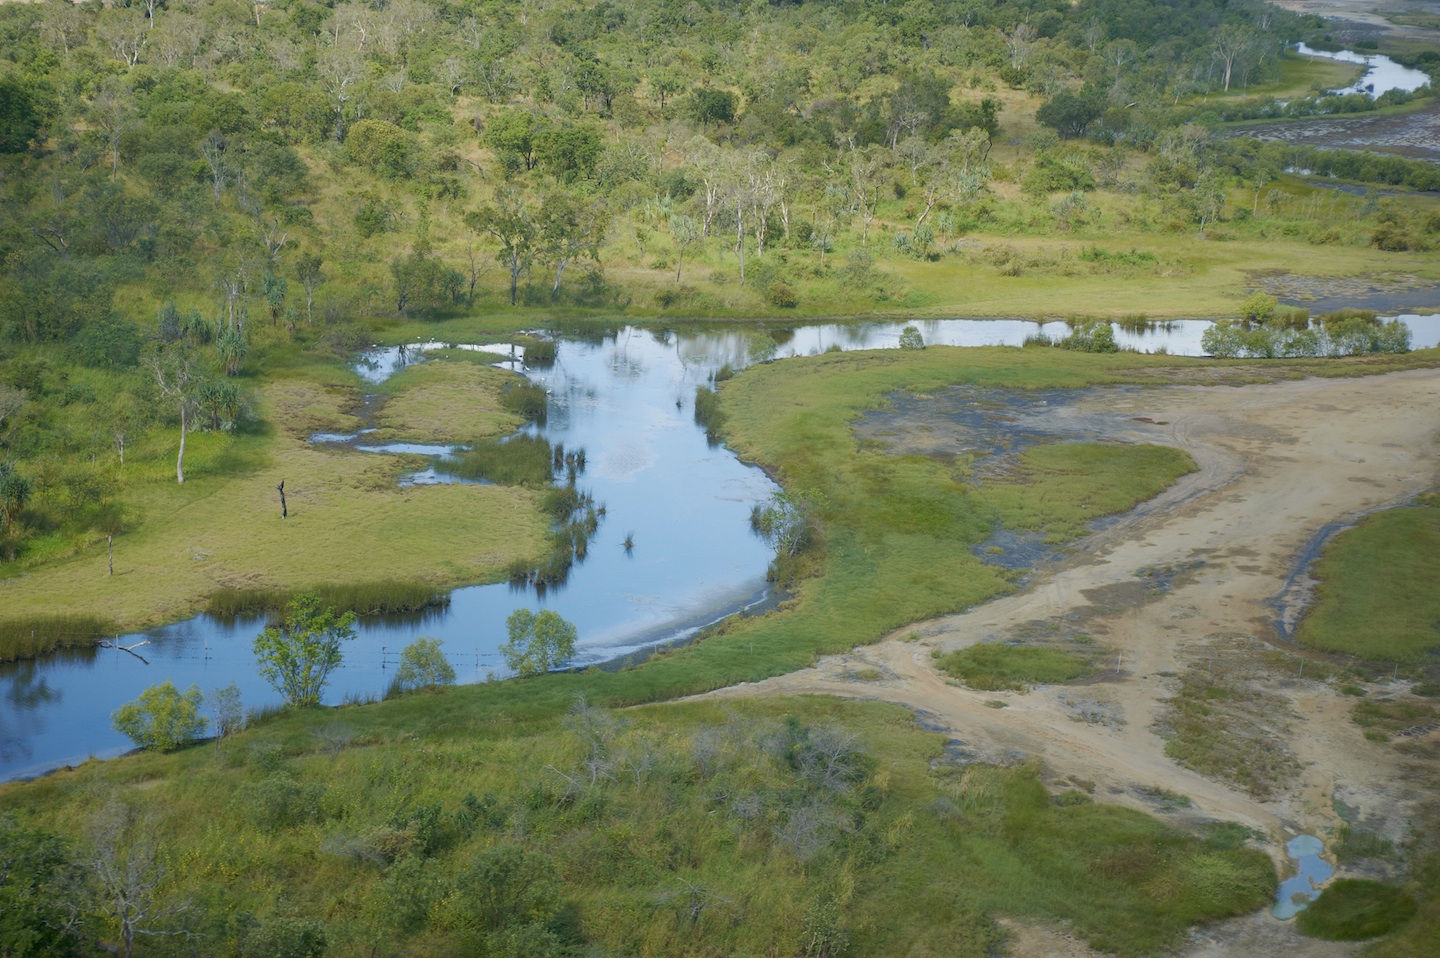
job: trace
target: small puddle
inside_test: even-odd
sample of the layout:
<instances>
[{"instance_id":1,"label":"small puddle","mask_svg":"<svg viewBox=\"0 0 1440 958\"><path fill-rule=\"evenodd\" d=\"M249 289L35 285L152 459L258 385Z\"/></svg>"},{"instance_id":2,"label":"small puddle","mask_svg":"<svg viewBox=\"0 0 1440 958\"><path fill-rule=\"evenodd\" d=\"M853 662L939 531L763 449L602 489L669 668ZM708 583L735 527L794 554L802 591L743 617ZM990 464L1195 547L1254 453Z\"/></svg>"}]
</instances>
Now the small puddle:
<instances>
[{"instance_id":1,"label":"small puddle","mask_svg":"<svg viewBox=\"0 0 1440 958\"><path fill-rule=\"evenodd\" d=\"M1317 837L1309 835L1299 835L1285 844L1287 852L1297 865L1298 873L1281 883L1277 891L1276 903L1271 910L1273 917L1282 920L1289 920L1301 911L1319 895L1321 886L1334 874L1334 867L1322 858L1323 842Z\"/></svg>"}]
</instances>

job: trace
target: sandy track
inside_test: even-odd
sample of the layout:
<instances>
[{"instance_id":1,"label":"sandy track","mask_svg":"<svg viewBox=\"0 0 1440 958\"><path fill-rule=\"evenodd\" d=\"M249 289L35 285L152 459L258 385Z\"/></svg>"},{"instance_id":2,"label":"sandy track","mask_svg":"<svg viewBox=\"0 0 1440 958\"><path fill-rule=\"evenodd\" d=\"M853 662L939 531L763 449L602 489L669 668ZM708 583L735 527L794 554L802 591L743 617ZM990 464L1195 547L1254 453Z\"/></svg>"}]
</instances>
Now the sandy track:
<instances>
[{"instance_id":1,"label":"sandy track","mask_svg":"<svg viewBox=\"0 0 1440 958\"><path fill-rule=\"evenodd\" d=\"M1201 468L1160 496L1083 542L1069 559L1039 574L1024 590L959 614L908 627L872 646L824 659L814 669L709 693L710 698L816 692L889 701L907 706L981 755L1000 760L1038 760L1053 782L1069 776L1095 782L1097 798L1148 808L1141 789L1158 787L1190 797L1195 808L1178 814L1239 821L1264 830L1279 842L1300 830L1329 837L1339 824L1332 802L1338 789L1362 817L1400 828L1413 792L1391 750L1365 741L1348 717L1348 703L1331 687L1289 676L1266 675L1268 688L1288 701L1295 714L1283 734L1304 768L1282 793L1266 802L1174 764L1152 725L1180 674L1200 661L1233 655L1236 641L1257 646L1277 639L1271 602L1283 589L1302 550L1324 525L1401 502L1437 484L1437 448L1440 444L1440 370L1421 370L1353 380L1314 380L1242 387L1164 387L1138 391L1092 390L1071 407L1048 411L1052 426L1083 422L1118 439L1170 444L1186 450ZM946 651L996 637L1016 626L1076 619L1115 655L1115 668L1093 685L1040 688L1027 693L979 693L953 686L932 667L931 649ZM1283 954L1332 955L1349 951L1294 937L1291 927L1261 915L1197 933L1194 955L1244 954L1283 943ZM1060 940L1044 929L1028 928L1015 938L1016 955L1058 953ZM1168 592L1146 588L1137 570L1189 567ZM1095 724L1071 717L1076 695L1099 702L1116 721Z\"/></svg>"}]
</instances>

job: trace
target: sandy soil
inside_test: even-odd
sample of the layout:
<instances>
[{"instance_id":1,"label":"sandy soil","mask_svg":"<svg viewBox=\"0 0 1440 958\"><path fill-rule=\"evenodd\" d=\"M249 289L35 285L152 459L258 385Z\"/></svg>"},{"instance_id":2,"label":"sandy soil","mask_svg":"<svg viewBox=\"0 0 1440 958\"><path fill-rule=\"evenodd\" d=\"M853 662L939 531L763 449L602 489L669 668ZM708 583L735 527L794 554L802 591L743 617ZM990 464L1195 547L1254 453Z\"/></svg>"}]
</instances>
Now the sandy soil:
<instances>
[{"instance_id":1,"label":"sandy soil","mask_svg":"<svg viewBox=\"0 0 1440 958\"><path fill-rule=\"evenodd\" d=\"M823 693L896 702L917 711L923 723L952 735L963 752L994 761L1038 760L1053 784L1072 778L1095 783L1095 797L1169 816L1175 821L1215 818L1242 822L1268 834L1278 862L1283 841L1302 831L1330 839L1340 824L1334 802L1340 795L1368 827L1400 836L1425 787L1391 748L1366 741L1349 718L1349 702L1334 687L1298 677L1300 657L1261 656L1278 638L1274 600L1284 592L1300 555L1323 526L1406 500L1436 485L1440 446L1440 370L1422 370L1354 380L1314 380L1242 387L1169 387L1144 390L1092 390L1078 394L1073 404L1041 413L1064 433L1080 423L1120 440L1171 444L1189 452L1201 469L1090 538L1062 562L1041 570L1024 590L960 614L906 628L875 645L824 659L814 669L718 691L709 697ZM1273 731L1301 763L1301 770L1266 802L1179 766L1166 756L1154 723L1186 668L1215 668L1215 660L1242 664L1295 714ZM932 650L948 651L1042 622L1079 621L1115 658L1100 681L1014 693L975 692L957 687L932 667ZM1198 931L1186 951L1193 956L1276 954L1324 957L1352 952L1348 947L1310 941L1264 913ZM1014 925L1013 955L1087 954L1061 930ZM1188 796L1192 808L1159 808L1146 792L1158 788ZM1136 572L1166 567L1186 570L1161 590ZM1085 699L1092 721L1077 717L1076 698Z\"/></svg>"},{"instance_id":2,"label":"sandy soil","mask_svg":"<svg viewBox=\"0 0 1440 958\"><path fill-rule=\"evenodd\" d=\"M1318 15L1355 31L1353 39L1388 33L1407 37L1434 40L1436 31L1393 23L1381 16L1378 11L1440 13L1440 3L1435 0L1272 0L1276 6L1297 13ZM1339 30L1340 37L1349 36Z\"/></svg>"}]
</instances>

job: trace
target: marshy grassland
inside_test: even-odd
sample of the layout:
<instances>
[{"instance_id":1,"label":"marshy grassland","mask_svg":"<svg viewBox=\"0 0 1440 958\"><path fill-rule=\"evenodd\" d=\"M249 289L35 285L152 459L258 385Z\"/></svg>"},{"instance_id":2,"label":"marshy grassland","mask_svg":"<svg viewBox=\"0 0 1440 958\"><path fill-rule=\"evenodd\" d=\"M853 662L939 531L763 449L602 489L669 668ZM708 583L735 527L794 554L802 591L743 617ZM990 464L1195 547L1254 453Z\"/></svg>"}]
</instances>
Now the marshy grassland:
<instances>
[{"instance_id":1,"label":"marshy grassland","mask_svg":"<svg viewBox=\"0 0 1440 958\"><path fill-rule=\"evenodd\" d=\"M174 482L175 430L154 428L131 443L125 466L113 465L122 520L114 536L114 575L107 574L107 542L99 532L36 554L3 583L4 608L0 621L41 610L54 616L99 615L124 632L182 618L204 609L208 596L225 589L290 590L388 580L421 583L433 590L501 577L511 563L543 554L549 527L536 491L507 486L396 487L398 476L424 462L420 457L388 456L310 445L304 438L315 431L352 432L359 427L360 390L346 377L329 373L315 378L287 375L259 387L258 424L236 433L204 432L187 436L185 484ZM474 365L440 362L407 372L379 406L388 428L406 438L472 439L512 431L522 420L499 404L500 382L518 377ZM276 485L285 481L289 517L282 520Z\"/></svg>"}]
</instances>

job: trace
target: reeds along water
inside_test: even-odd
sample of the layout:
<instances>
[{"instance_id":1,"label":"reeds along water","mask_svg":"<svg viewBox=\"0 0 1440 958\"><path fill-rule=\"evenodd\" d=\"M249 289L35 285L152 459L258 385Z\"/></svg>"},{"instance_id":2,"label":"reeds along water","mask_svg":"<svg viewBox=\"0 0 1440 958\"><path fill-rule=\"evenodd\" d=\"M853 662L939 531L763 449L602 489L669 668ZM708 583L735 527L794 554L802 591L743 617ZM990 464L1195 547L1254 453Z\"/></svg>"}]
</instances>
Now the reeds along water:
<instances>
[{"instance_id":1,"label":"reeds along water","mask_svg":"<svg viewBox=\"0 0 1440 958\"><path fill-rule=\"evenodd\" d=\"M320 594L322 607L354 612L362 616L395 615L412 614L445 607L451 602L448 593L429 584L410 582L378 581L345 585L322 585L312 589ZM272 616L282 614L297 590L265 589L230 589L221 589L211 597L206 612L217 619L228 620L244 617Z\"/></svg>"},{"instance_id":2,"label":"reeds along water","mask_svg":"<svg viewBox=\"0 0 1440 958\"><path fill-rule=\"evenodd\" d=\"M38 657L61 649L89 647L118 632L114 622L98 616L58 614L43 614L0 619L0 663Z\"/></svg>"}]
</instances>

